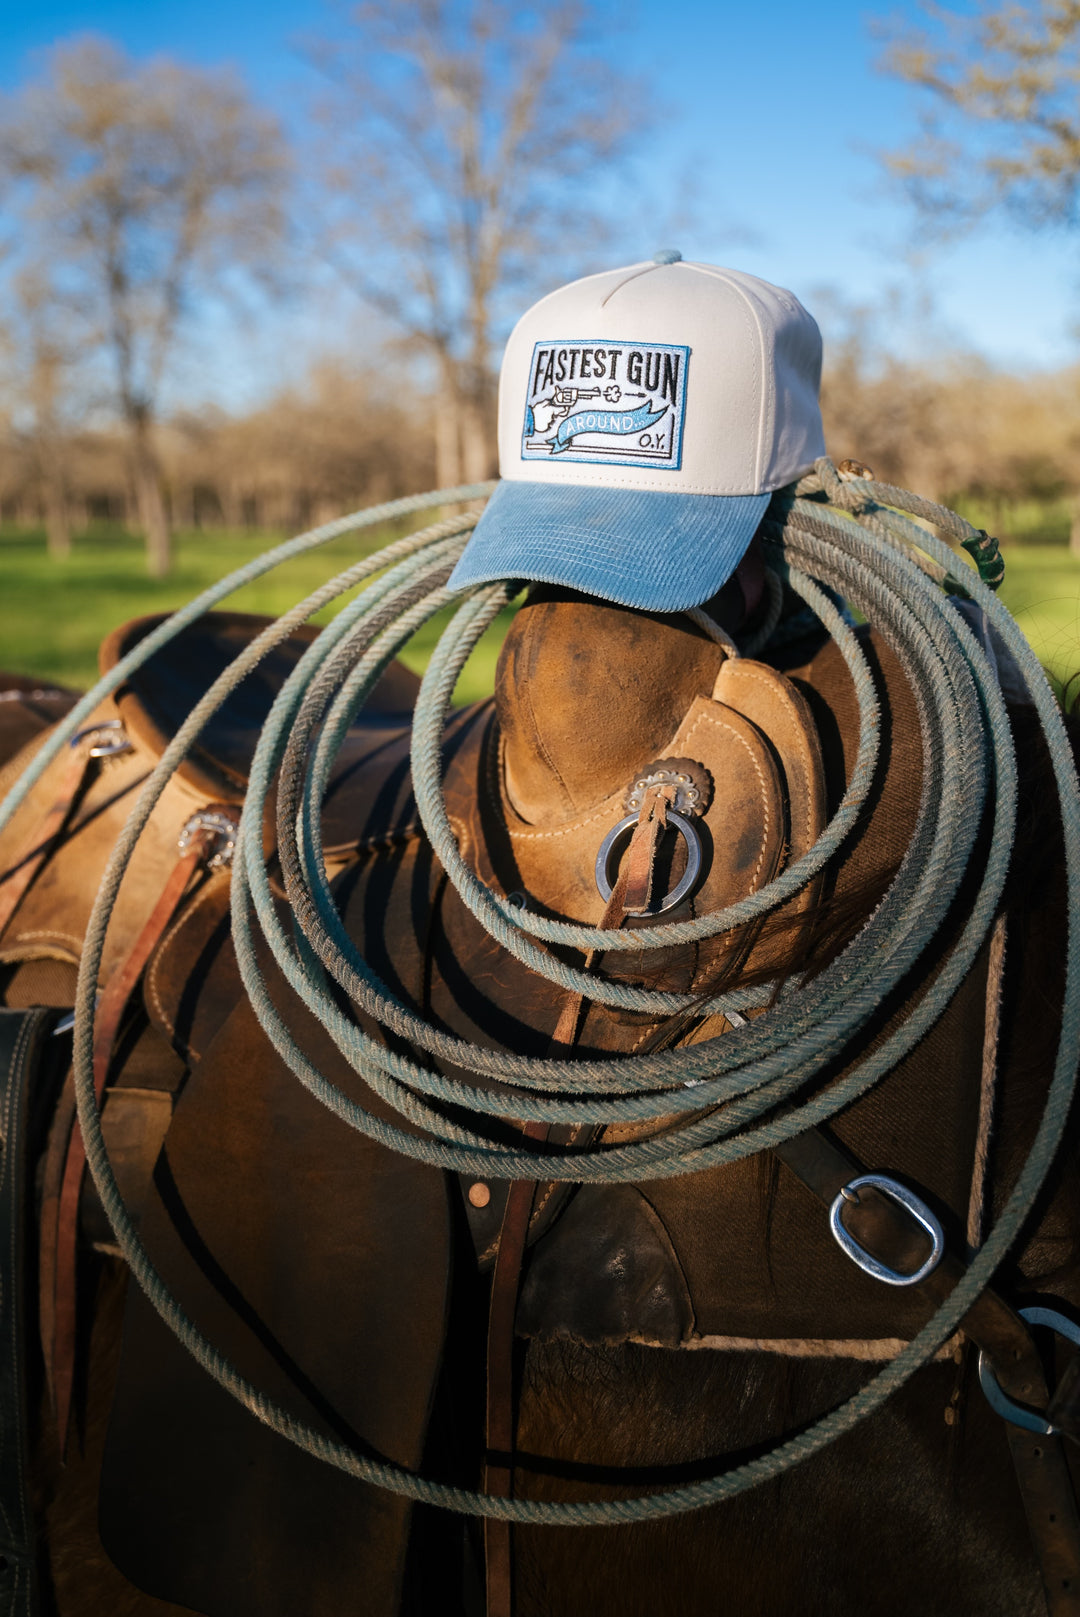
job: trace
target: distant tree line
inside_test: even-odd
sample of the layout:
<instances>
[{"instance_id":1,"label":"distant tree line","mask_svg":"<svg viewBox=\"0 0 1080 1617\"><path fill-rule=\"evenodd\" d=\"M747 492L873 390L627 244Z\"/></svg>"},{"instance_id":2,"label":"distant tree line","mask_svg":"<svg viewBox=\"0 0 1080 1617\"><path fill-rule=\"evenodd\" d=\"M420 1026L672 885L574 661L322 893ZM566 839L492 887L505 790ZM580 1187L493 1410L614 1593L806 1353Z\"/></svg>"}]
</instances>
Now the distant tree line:
<instances>
[{"instance_id":1,"label":"distant tree line","mask_svg":"<svg viewBox=\"0 0 1080 1617\"><path fill-rule=\"evenodd\" d=\"M336 517L361 505L435 486L435 458L431 400L418 390L396 387L393 398L374 392L369 376L326 363L313 370L304 385L285 391L247 414L228 415L218 410L176 415L157 423L155 451L163 510L171 529L214 528L296 530ZM65 540L97 519L118 522L138 531L141 503L133 482L127 437L120 426L80 427L52 438L49 461L43 464L37 433L9 417L0 421L0 522L47 527L56 522L58 504Z\"/></svg>"},{"instance_id":2,"label":"distant tree line","mask_svg":"<svg viewBox=\"0 0 1080 1617\"><path fill-rule=\"evenodd\" d=\"M374 380L383 368L376 362L360 370L324 363L299 384L243 415L217 411L177 415L160 423L155 434L164 507L172 527L298 530L374 501L438 486L436 415L443 403L440 391L396 386L392 398ZM1009 508L1019 501L1074 501L1080 492L1080 367L1023 376L997 371L973 356L957 354L922 364L900 360L857 331L828 342L823 394L827 442L835 458L856 457L880 477L949 502L972 497L988 508L1007 535ZM10 416L0 419L0 522L46 526L62 500L64 526L75 534L96 518L138 527L140 509L122 428L77 428L53 436L44 461L38 435Z\"/></svg>"}]
</instances>

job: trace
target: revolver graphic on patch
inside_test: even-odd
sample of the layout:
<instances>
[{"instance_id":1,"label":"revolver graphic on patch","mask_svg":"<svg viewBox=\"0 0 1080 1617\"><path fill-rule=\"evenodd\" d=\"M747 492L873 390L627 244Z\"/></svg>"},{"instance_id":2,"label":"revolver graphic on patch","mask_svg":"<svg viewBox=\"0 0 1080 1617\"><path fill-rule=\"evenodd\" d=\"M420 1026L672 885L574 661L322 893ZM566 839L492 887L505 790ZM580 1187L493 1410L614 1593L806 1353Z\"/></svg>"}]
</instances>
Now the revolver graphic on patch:
<instances>
[{"instance_id":1,"label":"revolver graphic on patch","mask_svg":"<svg viewBox=\"0 0 1080 1617\"><path fill-rule=\"evenodd\" d=\"M601 389L597 387L588 389L573 387L557 387L554 391L554 402L561 407L571 408L580 401L601 397ZM622 389L616 384L612 384L603 390L603 398L608 404L617 405L622 395Z\"/></svg>"}]
</instances>

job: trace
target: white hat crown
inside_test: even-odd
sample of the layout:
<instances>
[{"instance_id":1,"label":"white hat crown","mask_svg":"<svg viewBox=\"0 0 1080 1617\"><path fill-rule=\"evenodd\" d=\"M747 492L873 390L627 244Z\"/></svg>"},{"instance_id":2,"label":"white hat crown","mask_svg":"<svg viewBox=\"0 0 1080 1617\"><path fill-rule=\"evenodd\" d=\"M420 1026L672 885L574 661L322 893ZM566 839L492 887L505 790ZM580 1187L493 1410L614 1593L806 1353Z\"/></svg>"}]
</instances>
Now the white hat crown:
<instances>
[{"instance_id":1,"label":"white hat crown","mask_svg":"<svg viewBox=\"0 0 1080 1617\"><path fill-rule=\"evenodd\" d=\"M514 481L719 496L769 493L801 476L825 450L818 397L822 348L817 324L791 293L742 272L680 261L642 263L580 279L546 296L524 314L509 338L500 377L499 440L501 477Z\"/></svg>"}]
</instances>

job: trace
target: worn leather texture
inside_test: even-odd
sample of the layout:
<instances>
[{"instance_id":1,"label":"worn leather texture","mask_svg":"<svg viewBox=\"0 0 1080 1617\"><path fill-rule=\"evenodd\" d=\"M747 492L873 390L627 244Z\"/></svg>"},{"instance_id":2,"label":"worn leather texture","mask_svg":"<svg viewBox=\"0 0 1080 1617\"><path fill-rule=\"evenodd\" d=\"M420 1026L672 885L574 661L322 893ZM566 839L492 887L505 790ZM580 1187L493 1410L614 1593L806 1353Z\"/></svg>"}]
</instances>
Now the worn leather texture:
<instances>
[{"instance_id":1,"label":"worn leather texture","mask_svg":"<svg viewBox=\"0 0 1080 1617\"><path fill-rule=\"evenodd\" d=\"M227 931L228 880L212 877L177 918L146 972L144 1009L180 1097L141 1217L150 1252L196 1322L257 1384L305 1419L410 1466L475 1480L480 1423L475 1383L484 1282L478 1274L497 1234L500 1187L476 1210L456 1183L381 1150L334 1121L285 1071L243 1001ZM613 1465L634 1488L660 1470L678 1481L754 1451L776 1435L776 1384L803 1350L780 1423L797 1426L849 1393L913 1326L900 1297L855 1272L832 1243L821 1208L776 1163L760 1160L684 1179L547 1197L526 1264L518 1317L523 1367L517 1488L540 1497L589 1494ZM848 674L835 649L814 641L788 657L786 670L735 665L684 620L657 619L537 593L507 638L496 700L455 717L444 756L448 808L463 850L485 881L556 913L594 919L600 897L588 888L597 844L641 764L710 747L716 794L705 823L710 866L701 892L679 915L740 895L807 845L839 799L854 756L858 717ZM436 1608L414 1588L424 1515L307 1460L220 1393L133 1292L101 1493L104 1540L128 1578L207 1615L337 1611L360 1590L371 1617ZM363 733L334 782L328 807L341 829L334 890L349 933L396 995L439 1024L487 1046L545 1053L563 996L503 954L455 897L418 826L409 781L406 728L396 722ZM907 1456L919 1398L945 1408L959 1371L941 1363L886 1417L785 1481L726 1512L680 1524L680 1614L781 1609L784 1583L742 1587L739 1568L756 1563L769 1520L814 1563L822 1495L873 1499L896 1542L904 1499L882 1452ZM923 1193L962 1245L977 1123L986 967L981 960L948 1013L899 1069L836 1124L839 1137L866 1166L898 1174ZM520 1613L611 1609L656 1617L671 1590L671 1547L652 1558L665 1529L516 1534ZM1005 1004L993 1197L1006 1195L1044 1086L1041 1031L1022 1010L1038 999L1052 1024L1057 967L1038 948L1055 850L1044 837L1046 869L1029 861L1010 901L1017 911L1016 969ZM860 630L882 701L882 761L870 805L820 896L843 904L886 880L910 838L921 776L917 713L903 671L880 636ZM1030 1611L1029 1577L1022 1526L963 1549L964 1611ZM703 948L679 950L657 965L626 954L616 964L629 980L701 989L732 957ZM1002 1440L977 1415L963 1508L1001 1513ZM349 1093L381 1110L265 962L288 1023L313 1060ZM581 1025L582 1054L641 1048L658 1030L651 1017L590 1008ZM1023 1261L1039 1282L1071 1272L1073 1220L1057 1198ZM951 1511L947 1424L938 1418L913 1463L934 1523ZM936 967L932 959L867 1033L863 1048L884 1036ZM740 943L740 968L768 965L779 939L762 931ZM874 1610L874 1585L847 1580L861 1609ZM939 1575L918 1610L942 1612ZM133 1089L155 1087L133 1056Z\"/></svg>"},{"instance_id":2,"label":"worn leather texture","mask_svg":"<svg viewBox=\"0 0 1080 1617\"><path fill-rule=\"evenodd\" d=\"M414 1469L420 1465L441 1357L449 1286L449 1210L444 1176L370 1144L335 1120L282 1069L244 1001L235 1008L184 1087L142 1216L143 1236L163 1276L202 1331L261 1389L309 1424L368 1453ZM140 1588L214 1617L291 1617L298 1611L333 1612L344 1588L361 1589L371 1617L398 1610L411 1506L321 1464L270 1432L209 1380L135 1289L129 1294L125 1338L101 1487L102 1537L110 1556ZM294 1000L286 1014L325 1073L356 1093L360 1086Z\"/></svg>"},{"instance_id":3,"label":"worn leather texture","mask_svg":"<svg viewBox=\"0 0 1080 1617\"><path fill-rule=\"evenodd\" d=\"M590 674L588 629L602 612L634 647L638 615L590 604L558 613L542 599L522 612L504 650L498 702L460 715L447 742L444 789L463 852L482 877L504 892L523 889L538 907L579 920L596 920L602 905L591 876L598 841L621 812L621 794L636 768L657 756L698 756L711 771L718 789L703 826L712 848L707 878L686 914L740 897L810 845L839 799L855 755L857 712L847 670L830 643L782 677L766 665L732 662L683 622L668 626L667 665L689 705L665 738L666 709L645 724L649 691L657 686L657 648L640 684L617 694L637 728L616 747L613 723L599 723L600 751L563 719L577 707L554 684ZM851 1268L801 1187L766 1158L637 1188L672 1263L662 1341L678 1318L683 1341L894 1341L913 1328L900 1297ZM562 997L495 945L450 889L416 826L407 775L388 751L381 766L353 772L338 790L339 812L350 821L359 857L338 876L338 899L348 928L393 991L442 1025L480 1043L542 1053L555 1027ZM986 964L976 970L938 1026L875 1093L846 1112L836 1129L854 1155L870 1167L898 1173L927 1195L954 1235L965 1227L977 1121ZM147 1006L152 1019L194 1060L229 1011L239 987L227 935L225 884L219 884L175 928L147 973ZM911 836L920 774L917 720L910 691L887 645L863 632L883 703L881 769L869 811L831 880L840 894L891 871ZM557 1287L543 1320L545 1287L528 1278L522 1330L609 1341L612 1318L629 1318L635 1278L624 1296L610 1290L628 1271L615 1264L588 1289L590 1304L565 1313L567 1286ZM582 1273L565 1194L543 1187L534 1235L551 1244L544 1273ZM649 1017L591 1007L582 1025L582 1053L632 1049L655 1032ZM719 950L677 950L657 972L632 955L617 958L627 980L700 987L717 968ZM635 1250L642 1220L613 1189L598 1187L590 1193L594 1224L610 1224L598 1241ZM492 1182L486 1207L463 1203L481 1263L492 1262L505 1187ZM889 1006L867 1039L877 1039L905 1009ZM525 682L533 694L529 729L520 731ZM750 960L767 962L778 945L766 937ZM642 1320L627 1335L651 1341ZM534 610L544 626L539 637L529 621ZM616 661L625 688L631 675Z\"/></svg>"},{"instance_id":4,"label":"worn leather texture","mask_svg":"<svg viewBox=\"0 0 1080 1617\"><path fill-rule=\"evenodd\" d=\"M703 826L711 847L709 875L686 914L734 900L811 844L841 795L854 758L858 714L846 669L829 643L782 677L765 665L726 661L719 649L682 623L669 625L659 683L655 641L649 670L629 656L641 631L635 615L604 607L556 608L542 599L521 614L504 650L497 703L461 714L447 743L445 786L452 823L478 874L504 892L523 889L540 908L592 921L603 906L591 878L596 846L621 809L621 793L637 766L663 755L700 757L718 784ZM678 1319L682 1341L893 1342L915 1326L900 1297L851 1268L801 1187L766 1158L636 1188L670 1262L662 1341ZM543 1053L559 1013L561 996L497 947L449 888L416 826L407 779L398 764L354 773L340 790L361 855L338 876L338 897L347 926L393 991L444 1026L481 1043ZM837 1132L860 1162L901 1175L926 1194L955 1236L965 1226L977 1121L986 964L977 968L940 1024L874 1094L845 1112ZM863 632L883 702L882 763L869 811L830 882L842 894L891 871L912 833L920 772L917 720L910 691L887 645ZM149 1014L173 1037L186 1017L188 1059L194 1059L238 990L224 922L224 887L185 918L147 975ZM564 1281L550 1293L527 1270L523 1332L610 1341L613 1319L629 1319L639 1277L612 1263L571 1309ZM601 714L599 751L563 717L579 708L555 684L595 673L587 630L604 646L594 613L615 619L611 634L630 637L618 698L636 728L629 736ZM575 1222L562 1217L567 1195L543 1186L533 1235L545 1275L582 1274ZM608 1250L638 1251L642 1235L641 1206L599 1186L589 1195L596 1240ZM655 1032L650 1018L591 1007L582 1025L582 1053L632 1049ZM686 949L651 970L631 954L617 959L628 980L694 988L718 968L717 951ZM505 1187L492 1182L486 1207L463 1202L481 1263L492 1262ZM673 722L662 704L647 727L648 695L671 671L689 708ZM867 1041L880 1038L905 1007L887 1006ZM753 964L788 942L758 939ZM532 692L530 726L522 732L523 684ZM652 1341L642 1318L626 1335ZM191 991L200 957L205 988Z\"/></svg>"},{"instance_id":5,"label":"worn leather texture","mask_svg":"<svg viewBox=\"0 0 1080 1617\"><path fill-rule=\"evenodd\" d=\"M34 1517L30 1469L31 1421L28 1392L32 1345L31 1308L32 1264L28 1264L30 1216L29 1185L33 1156L31 1129L32 1089L54 1017L51 1011L0 1009L0 1280L0 1574L0 1614L4 1617L38 1617L37 1532Z\"/></svg>"}]
</instances>

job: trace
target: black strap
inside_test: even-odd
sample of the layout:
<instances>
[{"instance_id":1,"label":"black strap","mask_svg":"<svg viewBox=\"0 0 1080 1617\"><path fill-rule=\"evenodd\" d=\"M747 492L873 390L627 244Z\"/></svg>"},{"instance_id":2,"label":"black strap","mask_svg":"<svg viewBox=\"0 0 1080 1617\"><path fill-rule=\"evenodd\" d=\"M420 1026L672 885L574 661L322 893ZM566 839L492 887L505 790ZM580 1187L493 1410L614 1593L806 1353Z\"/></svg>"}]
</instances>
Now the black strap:
<instances>
[{"instance_id":1,"label":"black strap","mask_svg":"<svg viewBox=\"0 0 1080 1617\"><path fill-rule=\"evenodd\" d=\"M29 1339L25 1266L27 1227L27 1125L30 1085L56 1013L49 1010L17 1010L0 1008L0 1617L34 1617L39 1610L34 1524L28 1475L29 1431L26 1360Z\"/></svg>"}]
</instances>

